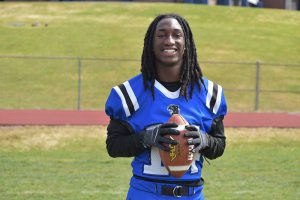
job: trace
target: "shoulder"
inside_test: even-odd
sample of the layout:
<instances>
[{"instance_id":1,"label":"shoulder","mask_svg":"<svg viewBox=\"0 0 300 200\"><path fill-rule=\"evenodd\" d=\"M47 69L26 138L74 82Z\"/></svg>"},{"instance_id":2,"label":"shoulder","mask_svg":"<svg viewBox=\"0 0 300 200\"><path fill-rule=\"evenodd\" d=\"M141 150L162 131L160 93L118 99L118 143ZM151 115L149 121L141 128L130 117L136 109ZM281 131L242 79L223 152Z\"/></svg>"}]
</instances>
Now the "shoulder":
<instances>
[{"instance_id":1,"label":"shoulder","mask_svg":"<svg viewBox=\"0 0 300 200\"><path fill-rule=\"evenodd\" d=\"M206 107L215 115L221 115L225 116L227 112L227 106L223 88L222 86L204 77L203 78L204 86L202 92L204 92L204 99Z\"/></svg>"},{"instance_id":2,"label":"shoulder","mask_svg":"<svg viewBox=\"0 0 300 200\"><path fill-rule=\"evenodd\" d=\"M120 119L125 119L125 118L130 116L139 109L140 105L139 104L138 97L142 92L144 87L143 86L143 82L142 75L140 74L112 88L110 93L106 102L105 108L106 114L113 118Z\"/></svg>"},{"instance_id":3,"label":"shoulder","mask_svg":"<svg viewBox=\"0 0 300 200\"><path fill-rule=\"evenodd\" d=\"M222 86L215 82L206 78L207 77L202 77L202 79L204 83L206 90L208 93L208 88L213 86L217 87L217 86L221 88L222 89L223 89Z\"/></svg>"}]
</instances>

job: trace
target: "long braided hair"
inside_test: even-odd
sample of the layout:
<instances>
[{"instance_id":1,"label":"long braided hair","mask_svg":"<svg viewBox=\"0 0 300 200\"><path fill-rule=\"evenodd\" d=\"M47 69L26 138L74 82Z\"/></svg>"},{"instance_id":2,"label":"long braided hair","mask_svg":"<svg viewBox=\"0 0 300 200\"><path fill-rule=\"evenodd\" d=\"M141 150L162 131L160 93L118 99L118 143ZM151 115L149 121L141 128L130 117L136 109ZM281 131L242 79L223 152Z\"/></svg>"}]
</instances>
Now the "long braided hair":
<instances>
[{"instance_id":1,"label":"long braided hair","mask_svg":"<svg viewBox=\"0 0 300 200\"><path fill-rule=\"evenodd\" d=\"M157 16L152 22L149 27L146 33L144 40L144 46L142 56L141 71L143 78L144 86L147 90L149 86L154 100L154 87L155 79L158 79L157 70L155 64L155 56L153 50L154 35L156 30L157 25L162 19L167 18L173 18L177 20L183 30L185 43L185 52L183 56L183 61L181 69L181 76L180 81L181 85L180 96L184 96L188 100L188 87L191 82L191 88L189 92L190 99L192 96L195 84L201 89L199 79L204 86L204 82L202 78L203 75L197 59L197 55L192 33L188 23L185 19L180 16L176 14L163 14ZM150 86L148 85L150 80Z\"/></svg>"}]
</instances>

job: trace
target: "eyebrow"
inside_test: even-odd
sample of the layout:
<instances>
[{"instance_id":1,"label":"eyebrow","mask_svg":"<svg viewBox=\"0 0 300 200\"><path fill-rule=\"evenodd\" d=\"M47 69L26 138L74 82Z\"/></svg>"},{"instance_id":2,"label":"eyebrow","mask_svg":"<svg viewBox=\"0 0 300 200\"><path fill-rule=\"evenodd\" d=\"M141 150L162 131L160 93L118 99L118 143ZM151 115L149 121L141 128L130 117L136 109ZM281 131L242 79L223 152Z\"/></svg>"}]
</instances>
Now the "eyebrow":
<instances>
[{"instance_id":1,"label":"eyebrow","mask_svg":"<svg viewBox=\"0 0 300 200\"><path fill-rule=\"evenodd\" d=\"M165 31L167 29L162 28L160 29L156 30L158 31ZM173 30L181 32L184 32L180 29L173 29Z\"/></svg>"}]
</instances>

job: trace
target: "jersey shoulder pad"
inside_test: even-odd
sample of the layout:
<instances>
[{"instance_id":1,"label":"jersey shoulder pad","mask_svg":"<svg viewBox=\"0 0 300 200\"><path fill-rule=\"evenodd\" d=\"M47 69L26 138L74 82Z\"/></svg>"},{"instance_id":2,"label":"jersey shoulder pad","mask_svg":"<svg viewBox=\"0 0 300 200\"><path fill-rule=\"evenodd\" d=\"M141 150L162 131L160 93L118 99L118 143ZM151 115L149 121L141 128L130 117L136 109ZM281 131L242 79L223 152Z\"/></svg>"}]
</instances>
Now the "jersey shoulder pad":
<instances>
[{"instance_id":1,"label":"jersey shoulder pad","mask_svg":"<svg viewBox=\"0 0 300 200\"><path fill-rule=\"evenodd\" d=\"M139 75L119 85L112 88L109 96L106 102L105 109L105 111L107 115L116 119L124 119L131 116L132 114L138 110L140 106L137 97L140 92L141 88L143 88L143 84L141 75Z\"/></svg>"},{"instance_id":2,"label":"jersey shoulder pad","mask_svg":"<svg viewBox=\"0 0 300 200\"><path fill-rule=\"evenodd\" d=\"M218 84L211 81L205 78L203 78L205 86L205 96L206 94L205 100L205 104L208 109L215 115L220 116L220 115L225 116L227 112L227 107L226 100L224 94L224 92L222 86L218 85Z\"/></svg>"}]
</instances>

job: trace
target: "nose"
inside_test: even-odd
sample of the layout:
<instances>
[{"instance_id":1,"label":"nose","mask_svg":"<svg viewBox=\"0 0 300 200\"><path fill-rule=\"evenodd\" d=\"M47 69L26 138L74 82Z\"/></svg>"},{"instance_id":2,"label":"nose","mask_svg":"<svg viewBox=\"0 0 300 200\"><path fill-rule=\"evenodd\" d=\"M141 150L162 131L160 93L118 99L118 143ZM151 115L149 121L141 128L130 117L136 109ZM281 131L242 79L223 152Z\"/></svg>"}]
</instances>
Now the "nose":
<instances>
[{"instance_id":1,"label":"nose","mask_svg":"<svg viewBox=\"0 0 300 200\"><path fill-rule=\"evenodd\" d=\"M166 36L164 42L164 44L168 45L172 45L175 44L175 41L173 37L171 36L173 35L168 35L170 36Z\"/></svg>"}]
</instances>

